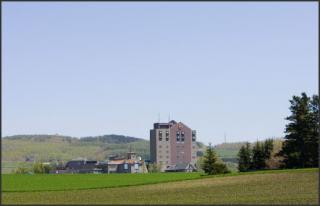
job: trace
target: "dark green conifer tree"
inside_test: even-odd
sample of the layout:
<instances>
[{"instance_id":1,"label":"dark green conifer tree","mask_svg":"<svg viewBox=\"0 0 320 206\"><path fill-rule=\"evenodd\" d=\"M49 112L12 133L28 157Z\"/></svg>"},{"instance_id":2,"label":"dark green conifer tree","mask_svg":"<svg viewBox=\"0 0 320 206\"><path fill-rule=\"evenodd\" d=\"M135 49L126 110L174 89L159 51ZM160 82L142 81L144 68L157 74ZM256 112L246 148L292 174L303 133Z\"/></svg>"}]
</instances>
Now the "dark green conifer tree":
<instances>
[{"instance_id":1,"label":"dark green conifer tree","mask_svg":"<svg viewBox=\"0 0 320 206\"><path fill-rule=\"evenodd\" d=\"M238 169L240 172L244 172L250 170L251 164L252 154L251 147L249 142L248 142L240 148L238 155Z\"/></svg>"},{"instance_id":2,"label":"dark green conifer tree","mask_svg":"<svg viewBox=\"0 0 320 206\"><path fill-rule=\"evenodd\" d=\"M293 96L292 100L290 100L291 105L290 107L291 115L285 119L290 122L286 125L285 134L286 132L285 140L281 151L277 154L283 157L283 167L288 168L295 168L314 167L318 167L318 155L319 133L319 97L316 95L314 95L311 100L306 94L302 92L301 97L297 96Z\"/></svg>"}]
</instances>

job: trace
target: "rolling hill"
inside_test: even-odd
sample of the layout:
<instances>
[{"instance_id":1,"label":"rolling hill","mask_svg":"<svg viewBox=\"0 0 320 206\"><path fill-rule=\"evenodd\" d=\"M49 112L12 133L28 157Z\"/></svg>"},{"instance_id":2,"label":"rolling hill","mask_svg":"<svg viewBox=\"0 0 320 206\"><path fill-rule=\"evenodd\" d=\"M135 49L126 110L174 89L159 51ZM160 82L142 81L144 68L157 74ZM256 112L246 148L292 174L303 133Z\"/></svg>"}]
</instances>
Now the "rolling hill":
<instances>
[{"instance_id":1,"label":"rolling hill","mask_svg":"<svg viewBox=\"0 0 320 206\"><path fill-rule=\"evenodd\" d=\"M58 161L65 162L72 159L79 158L84 158L98 160L102 160L106 159L111 155L125 155L130 149L135 152L144 159L149 159L150 155L149 145L149 141L144 139L129 136L110 134L112 135L92 136L79 138L60 135L19 135L9 136L2 138L2 173L9 173L20 165L26 166L30 166L33 161ZM219 157L225 162L230 169L236 170L237 164L237 153L244 142L239 142L237 143L225 143L214 146L214 149ZM206 147L202 142L197 142L198 152L198 156L203 156Z\"/></svg>"},{"instance_id":2,"label":"rolling hill","mask_svg":"<svg viewBox=\"0 0 320 206\"><path fill-rule=\"evenodd\" d=\"M29 167L35 161L43 161L41 162L56 161L65 162L73 159L82 158L97 160L103 160L112 155L124 155L130 150L135 152L144 159L149 159L150 155L149 145L149 141L144 139L129 136L110 134L112 135L92 136L79 138L60 135L18 135L3 137L2 140L2 173L9 173L19 166ZM204 144L197 142L198 148L204 148Z\"/></svg>"},{"instance_id":3,"label":"rolling hill","mask_svg":"<svg viewBox=\"0 0 320 206\"><path fill-rule=\"evenodd\" d=\"M3 161L26 161L30 160L49 161L53 159L58 160L68 160L80 157L84 157L90 159L96 159L101 160L106 158L110 155L122 155L131 149L136 152L145 159L149 159L149 141L138 138L119 135L107 135L92 137L75 138L75 137L56 135L17 135L15 136L10 136L2 138L2 147Z\"/></svg>"}]
</instances>

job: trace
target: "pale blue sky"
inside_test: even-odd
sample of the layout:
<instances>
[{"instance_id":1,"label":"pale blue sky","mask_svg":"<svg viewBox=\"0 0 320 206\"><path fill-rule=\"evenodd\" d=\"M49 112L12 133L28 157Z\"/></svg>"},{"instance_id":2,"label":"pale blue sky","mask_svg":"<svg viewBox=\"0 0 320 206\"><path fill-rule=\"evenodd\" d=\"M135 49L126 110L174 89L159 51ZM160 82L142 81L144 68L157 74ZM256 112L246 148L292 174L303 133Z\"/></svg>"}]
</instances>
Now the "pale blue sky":
<instances>
[{"instance_id":1,"label":"pale blue sky","mask_svg":"<svg viewBox=\"0 0 320 206\"><path fill-rule=\"evenodd\" d=\"M3 53L2 72L2 135L29 134L61 134L79 137L107 134L122 134L148 139L150 129L160 113L161 121L167 121L169 112L173 119L184 122L198 132L198 140L206 143L211 142L216 144L224 141L224 131L227 135L227 141L253 141L270 137L282 136L286 122L284 118L289 114L289 99L294 95L298 95L305 90L309 95L317 93L318 57L318 14L316 2L300 3L244 2L240 3L194 2L103 2L99 3L79 2L52 2L32 3L4 2L2 10L2 49Z\"/></svg>"}]
</instances>

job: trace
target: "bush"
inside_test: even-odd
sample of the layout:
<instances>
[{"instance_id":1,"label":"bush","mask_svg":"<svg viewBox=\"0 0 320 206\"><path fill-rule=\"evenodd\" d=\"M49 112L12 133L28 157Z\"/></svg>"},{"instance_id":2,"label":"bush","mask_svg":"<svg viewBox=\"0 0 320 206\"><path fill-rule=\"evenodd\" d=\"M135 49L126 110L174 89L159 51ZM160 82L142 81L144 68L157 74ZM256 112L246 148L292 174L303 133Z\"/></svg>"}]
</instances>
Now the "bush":
<instances>
[{"instance_id":1,"label":"bush","mask_svg":"<svg viewBox=\"0 0 320 206\"><path fill-rule=\"evenodd\" d=\"M230 173L230 172L225 164L221 163L215 163L213 167L213 174L221 174Z\"/></svg>"},{"instance_id":2,"label":"bush","mask_svg":"<svg viewBox=\"0 0 320 206\"><path fill-rule=\"evenodd\" d=\"M18 167L14 172L14 173L19 174L25 174L29 172L29 169L24 167Z\"/></svg>"},{"instance_id":3,"label":"bush","mask_svg":"<svg viewBox=\"0 0 320 206\"><path fill-rule=\"evenodd\" d=\"M159 164L153 163L151 163L147 165L148 172L151 173L156 173L161 172L161 165Z\"/></svg>"},{"instance_id":4,"label":"bush","mask_svg":"<svg viewBox=\"0 0 320 206\"><path fill-rule=\"evenodd\" d=\"M35 163L33 166L33 171L36 175L37 174L49 173L51 169L51 166L50 165L46 165L42 163Z\"/></svg>"}]
</instances>

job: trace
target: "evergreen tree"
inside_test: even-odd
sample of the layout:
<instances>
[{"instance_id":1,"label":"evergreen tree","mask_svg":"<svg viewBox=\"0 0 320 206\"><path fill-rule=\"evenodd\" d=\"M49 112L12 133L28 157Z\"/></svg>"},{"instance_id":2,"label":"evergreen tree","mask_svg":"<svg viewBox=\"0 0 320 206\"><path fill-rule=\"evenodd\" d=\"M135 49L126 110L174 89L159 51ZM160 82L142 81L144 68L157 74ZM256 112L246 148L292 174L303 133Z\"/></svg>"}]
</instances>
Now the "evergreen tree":
<instances>
[{"instance_id":1,"label":"evergreen tree","mask_svg":"<svg viewBox=\"0 0 320 206\"><path fill-rule=\"evenodd\" d=\"M308 139L306 140L307 150L309 152L308 156L310 157L309 162L310 162L310 166L314 167L318 167L319 159L319 153L318 155L319 149L319 105L320 101L319 96L315 95L313 95L311 100L310 103L310 135Z\"/></svg>"},{"instance_id":2,"label":"evergreen tree","mask_svg":"<svg viewBox=\"0 0 320 206\"><path fill-rule=\"evenodd\" d=\"M238 160L239 164L238 165L238 169L240 172L244 172L249 170L251 165L251 158L252 153L251 149L250 144L248 141L245 145L240 148L238 155Z\"/></svg>"},{"instance_id":3,"label":"evergreen tree","mask_svg":"<svg viewBox=\"0 0 320 206\"><path fill-rule=\"evenodd\" d=\"M264 143L257 141L253 147L252 152L253 153L252 158L252 164L251 168L255 170L264 169L265 169L266 165L265 160L266 160L265 158L264 147Z\"/></svg>"},{"instance_id":4,"label":"evergreen tree","mask_svg":"<svg viewBox=\"0 0 320 206\"><path fill-rule=\"evenodd\" d=\"M318 129L319 127L319 97L315 95L310 99L305 93L301 93L301 97L297 96L293 96L292 100L290 100L291 105L290 110L292 114L285 119L290 122L286 125L285 134L286 132L285 141L281 150L277 155L283 156L283 163L285 168L295 168L314 167L318 167L318 149L319 139L318 141L319 133Z\"/></svg>"},{"instance_id":5,"label":"evergreen tree","mask_svg":"<svg viewBox=\"0 0 320 206\"><path fill-rule=\"evenodd\" d=\"M206 152L205 154L203 163L202 168L203 169L205 173L210 175L214 174L214 164L216 163L217 159L216 155L211 145L210 143L206 150Z\"/></svg>"},{"instance_id":6,"label":"evergreen tree","mask_svg":"<svg viewBox=\"0 0 320 206\"><path fill-rule=\"evenodd\" d=\"M272 139L268 139L264 141L263 148L264 158L266 162L269 158L270 159L272 151L273 151L273 141Z\"/></svg>"},{"instance_id":7,"label":"evergreen tree","mask_svg":"<svg viewBox=\"0 0 320 206\"><path fill-rule=\"evenodd\" d=\"M227 173L230 172L227 168L225 164L221 162L218 162L218 160L216 154L211 145L210 143L208 147L207 147L205 155L203 161L202 168L205 173L210 175L217 174Z\"/></svg>"}]
</instances>

